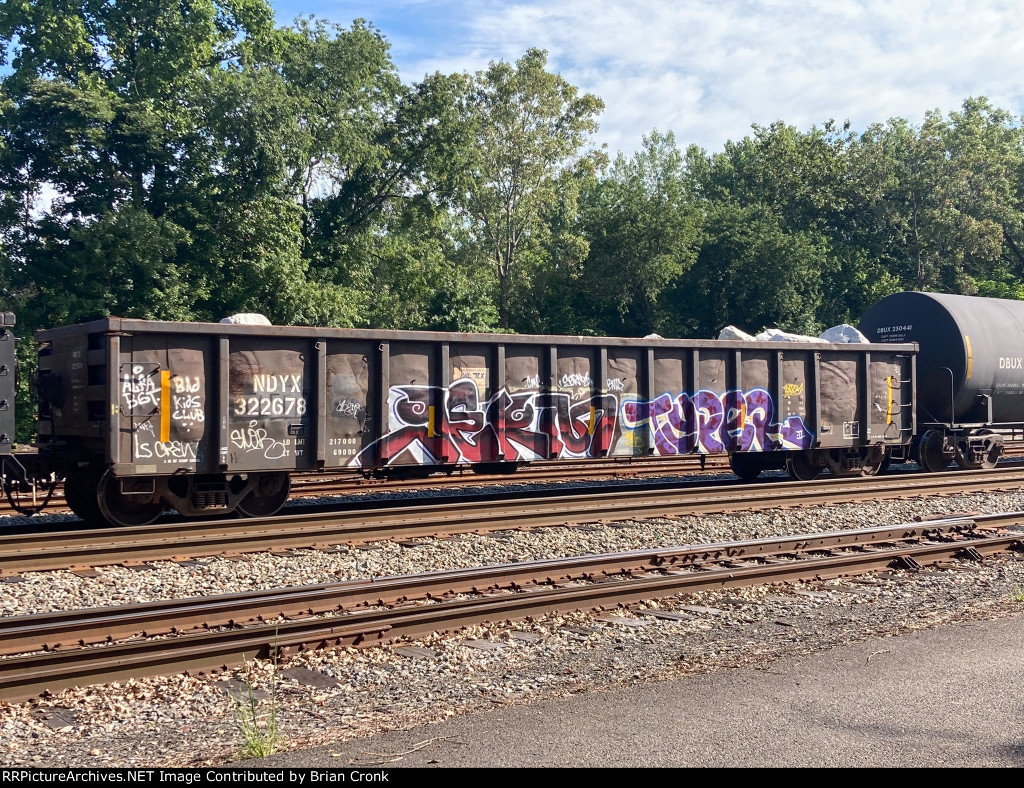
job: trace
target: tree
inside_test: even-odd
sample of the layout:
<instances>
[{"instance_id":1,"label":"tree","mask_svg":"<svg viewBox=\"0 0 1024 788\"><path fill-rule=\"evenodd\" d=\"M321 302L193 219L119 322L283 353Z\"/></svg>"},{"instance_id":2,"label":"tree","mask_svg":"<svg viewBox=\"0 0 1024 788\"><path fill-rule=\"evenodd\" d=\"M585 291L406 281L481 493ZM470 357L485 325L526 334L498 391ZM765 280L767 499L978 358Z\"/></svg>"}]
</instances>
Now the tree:
<instances>
[{"instance_id":1,"label":"tree","mask_svg":"<svg viewBox=\"0 0 1024 788\"><path fill-rule=\"evenodd\" d=\"M677 335L705 338L713 337L725 325L732 324L754 333L769 326L800 333L816 333L820 328L814 316L821 297L819 265L827 250L825 240L816 232L787 232L773 208L762 205L743 206L728 200L720 200L709 205L703 231L703 241L693 268L676 282L668 299L674 310L672 323Z\"/></svg>"},{"instance_id":2,"label":"tree","mask_svg":"<svg viewBox=\"0 0 1024 788\"><path fill-rule=\"evenodd\" d=\"M17 1L0 8L0 56L13 69L1 85L0 191L5 204L23 205L14 234L7 214L5 232L12 238L16 277L26 290L34 290L22 310L29 328L109 314L182 319L189 316L208 279L197 262L181 251L192 241L191 229L170 208L181 194L197 120L197 94L204 90L211 76L245 60L253 44L271 35L272 10L261 0L170 4L147 0L128 3Z\"/></svg>"},{"instance_id":3,"label":"tree","mask_svg":"<svg viewBox=\"0 0 1024 788\"><path fill-rule=\"evenodd\" d=\"M589 134L597 130L596 116L604 109L603 101L591 94L584 94L559 75L547 72L547 52L531 48L514 65L504 61L492 62L486 70L476 73L465 119L471 126L472 142L468 152L468 175L460 205L477 247L492 262L497 281L500 326L508 329L511 318L511 294L526 252L543 259L549 226L543 220L544 212L557 202L559 177L570 171L580 177L596 168L600 154L581 152Z\"/></svg>"},{"instance_id":4,"label":"tree","mask_svg":"<svg viewBox=\"0 0 1024 788\"><path fill-rule=\"evenodd\" d=\"M711 157L705 166L693 171L704 175L699 190L703 197L710 200L732 198L743 204L773 205L784 226L794 229L817 230L831 235L842 224L848 197L843 188L847 169L848 123L841 126L830 120L820 127L815 126L805 133L779 121L768 126L752 125L753 134L737 142L728 141L722 152Z\"/></svg>"},{"instance_id":5,"label":"tree","mask_svg":"<svg viewBox=\"0 0 1024 788\"><path fill-rule=\"evenodd\" d=\"M433 74L410 86L398 86L389 104L380 108L376 123L368 126L360 155L348 145L337 153L344 165L324 169L320 193L308 200L305 254L315 277L342 287L353 296L352 325L415 328L428 326L435 317L424 312L432 302L445 314L444 324L463 329L492 324L485 316L490 310L479 276L463 251L466 246L465 230L454 218L453 204L464 177L469 138L463 112L469 83L465 76ZM450 287L473 279L471 303L481 307L475 318L463 307L448 311L446 293L459 302L460 298ZM422 293L411 290L413 281L424 287Z\"/></svg>"},{"instance_id":6,"label":"tree","mask_svg":"<svg viewBox=\"0 0 1024 788\"><path fill-rule=\"evenodd\" d=\"M937 111L930 111L919 128L900 118L873 125L851 146L851 164L854 187L861 196L860 209L852 218L860 229L861 244L873 256L887 264L906 288L974 293L978 282L1004 278L1013 269L1024 274L1024 257L1017 242L1021 235L1021 201L1020 182L1024 137L1016 119L982 99L966 99L961 110L944 117Z\"/></svg>"},{"instance_id":7,"label":"tree","mask_svg":"<svg viewBox=\"0 0 1024 788\"><path fill-rule=\"evenodd\" d=\"M662 330L664 308L659 302L660 294L690 267L696 258L699 219L689 187L683 156L677 147L673 133L663 135L655 130L643 138L643 149L629 159L619 154L606 178L594 179L584 192L581 225L590 250L577 284L598 316L600 327L609 332L642 335Z\"/></svg>"},{"instance_id":8,"label":"tree","mask_svg":"<svg viewBox=\"0 0 1024 788\"><path fill-rule=\"evenodd\" d=\"M688 151L687 168L693 181L692 190L712 212L721 202L757 209L769 209L777 219L779 230L790 235L813 238L820 251L815 278L821 293L811 322L827 325L853 321L880 297L899 289L896 278L888 272L885 265L859 247L864 240L857 233L864 220L858 213L863 201L859 191L849 185L854 177L849 153L853 139L848 123L840 125L831 120L804 133L779 121L766 127L754 125L753 134L737 142L728 142L723 152L711 156L694 147Z\"/></svg>"},{"instance_id":9,"label":"tree","mask_svg":"<svg viewBox=\"0 0 1024 788\"><path fill-rule=\"evenodd\" d=\"M350 30L301 19L293 29L273 30L273 12L264 0L206 0L197 4L169 4L148 0L113 4L82 0L67 2L12 3L0 11L1 51L14 70L2 83L0 149L0 232L15 242L11 252L25 293L29 324L59 324L104 314L177 319L215 319L234 311L260 311L276 322L352 325L358 318L361 294L312 252L314 202L336 195L390 159L380 143L383 129L393 121L401 87L382 34L357 19ZM348 225L373 226L364 218L380 212L373 193L358 190L346 206L361 218Z\"/></svg>"}]
</instances>

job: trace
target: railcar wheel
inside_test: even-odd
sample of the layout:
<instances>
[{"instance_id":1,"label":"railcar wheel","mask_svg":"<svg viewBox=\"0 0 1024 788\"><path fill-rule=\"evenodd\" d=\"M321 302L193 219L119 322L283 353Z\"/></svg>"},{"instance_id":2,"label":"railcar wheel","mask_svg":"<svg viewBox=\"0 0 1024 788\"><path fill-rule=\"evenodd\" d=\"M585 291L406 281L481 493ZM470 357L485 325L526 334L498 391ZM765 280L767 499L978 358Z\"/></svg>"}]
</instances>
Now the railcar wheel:
<instances>
[{"instance_id":1,"label":"railcar wheel","mask_svg":"<svg viewBox=\"0 0 1024 788\"><path fill-rule=\"evenodd\" d=\"M153 522L164 512L166 505L162 499L152 500L152 496L125 494L118 478L108 470L100 479L96 495L99 510L103 518L112 524L129 527L147 525Z\"/></svg>"},{"instance_id":2,"label":"railcar wheel","mask_svg":"<svg viewBox=\"0 0 1024 788\"><path fill-rule=\"evenodd\" d=\"M822 467L816 464L811 453L804 451L794 451L788 453L786 460L786 468L787 472L792 479L798 481L810 481L818 477L822 471Z\"/></svg>"},{"instance_id":3,"label":"railcar wheel","mask_svg":"<svg viewBox=\"0 0 1024 788\"><path fill-rule=\"evenodd\" d=\"M958 467L969 470L978 469L982 469L989 470L995 468L1002 453L1003 445L1001 438L999 440L990 442L988 450L981 460L968 460L964 455L958 446L955 453L955 460ZM988 429L980 429L972 435L975 437L980 436L993 435L992 431Z\"/></svg>"},{"instance_id":4,"label":"railcar wheel","mask_svg":"<svg viewBox=\"0 0 1024 788\"><path fill-rule=\"evenodd\" d=\"M97 524L103 524L104 518L99 506L97 492L99 483L97 478L93 475L73 474L66 477L64 481L64 491L65 503L77 516L86 521Z\"/></svg>"},{"instance_id":5,"label":"railcar wheel","mask_svg":"<svg viewBox=\"0 0 1024 788\"><path fill-rule=\"evenodd\" d=\"M928 472L939 472L947 470L950 466L954 455L945 448L945 436L940 430L928 430L922 435L917 448L917 461L921 468Z\"/></svg>"},{"instance_id":6,"label":"railcar wheel","mask_svg":"<svg viewBox=\"0 0 1024 788\"><path fill-rule=\"evenodd\" d=\"M760 457L755 454L741 452L731 453L729 457L730 467L733 473L745 482L753 481L759 476L764 469L764 465Z\"/></svg>"},{"instance_id":7,"label":"railcar wheel","mask_svg":"<svg viewBox=\"0 0 1024 788\"><path fill-rule=\"evenodd\" d=\"M252 491L237 505L237 511L241 514L248 517L259 517L270 516L276 513L289 498L291 478L287 473L263 474Z\"/></svg>"}]
</instances>

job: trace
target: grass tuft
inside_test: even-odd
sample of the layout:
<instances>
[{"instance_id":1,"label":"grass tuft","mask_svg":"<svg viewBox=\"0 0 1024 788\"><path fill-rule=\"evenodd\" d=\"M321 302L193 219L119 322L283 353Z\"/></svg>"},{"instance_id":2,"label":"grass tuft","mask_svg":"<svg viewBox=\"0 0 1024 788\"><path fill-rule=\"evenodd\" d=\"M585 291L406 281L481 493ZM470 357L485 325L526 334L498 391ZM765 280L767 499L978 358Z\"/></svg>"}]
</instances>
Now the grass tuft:
<instances>
[{"instance_id":1,"label":"grass tuft","mask_svg":"<svg viewBox=\"0 0 1024 788\"><path fill-rule=\"evenodd\" d=\"M277 695L277 669L273 668L270 697L262 709L254 688L255 679L252 663L246 661L243 674L244 690L237 693L229 693L235 705L235 726L241 737L239 756L243 758L260 758L269 756L278 751L280 744L280 737L278 729L278 715L280 704Z\"/></svg>"}]
</instances>

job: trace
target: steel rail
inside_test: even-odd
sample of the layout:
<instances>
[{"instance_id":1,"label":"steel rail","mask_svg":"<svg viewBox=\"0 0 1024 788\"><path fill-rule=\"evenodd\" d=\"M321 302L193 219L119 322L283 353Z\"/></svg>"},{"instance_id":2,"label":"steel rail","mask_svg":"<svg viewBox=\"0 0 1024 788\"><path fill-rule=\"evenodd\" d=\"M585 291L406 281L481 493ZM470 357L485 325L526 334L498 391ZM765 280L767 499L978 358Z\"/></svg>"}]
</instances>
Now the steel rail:
<instances>
[{"instance_id":1,"label":"steel rail","mask_svg":"<svg viewBox=\"0 0 1024 788\"><path fill-rule=\"evenodd\" d=\"M418 489L443 489L488 486L503 484L534 484L563 482L573 480L593 480L643 478L662 476L685 476L703 471L731 473L727 456L707 456L703 464L693 455L681 457L633 460L628 458L607 461L595 460L577 462L541 461L531 463L512 472L502 474L478 473L461 466L450 473L436 472L426 476L403 478L379 478L308 471L298 472L292 476L291 500L309 496L342 495ZM68 511L60 483L46 511ZM5 497L0 494L0 516L16 514Z\"/></svg>"},{"instance_id":2,"label":"steel rail","mask_svg":"<svg viewBox=\"0 0 1024 788\"><path fill-rule=\"evenodd\" d=\"M690 475L702 472L718 472L731 473L728 456L707 455L702 458L692 455L672 457L615 458L577 461L543 460L529 463L509 473L495 474L478 473L463 465L450 472L439 471L422 477L394 478L336 474L332 475L314 471L302 471L293 475L292 500L315 495L341 495L374 492L482 487L491 485L556 483L572 480L628 479ZM1024 441L1007 442L1003 457L1007 460L1024 455ZM47 511L68 511L63 502L63 487L59 484ZM0 497L0 516L15 513L5 497Z\"/></svg>"},{"instance_id":3,"label":"steel rail","mask_svg":"<svg viewBox=\"0 0 1024 788\"><path fill-rule=\"evenodd\" d=\"M686 488L649 484L595 492L591 490L544 491L494 496L457 497L444 505L418 500L396 502L389 508L376 507L247 519L159 523L138 528L36 532L0 535L0 574L174 559L206 555L227 555L258 551L329 547L341 544L360 544L378 540L460 534L511 529L751 510L767 506L780 507L835 503L1020 488L1024 483L1024 469L1020 467L987 471L961 471L913 476L912 486L901 476L843 478L780 484L713 484Z\"/></svg>"},{"instance_id":4,"label":"steel rail","mask_svg":"<svg viewBox=\"0 0 1024 788\"><path fill-rule=\"evenodd\" d=\"M435 632L450 631L481 622L522 620L531 616L579 610L595 610L702 590L804 580L820 580L877 571L901 562L910 566L937 565L959 555L978 558L1008 549L1022 549L1022 533L998 533L947 542L919 542L923 524L916 524L910 545L863 547L823 556L759 562L727 558L720 567L702 563L622 580L537 588L524 593L497 591L469 599L462 598L383 609L360 610L334 615L162 638L140 642L118 643L0 659L0 701L13 702L75 686L181 671L216 671L256 657L266 658L307 648L372 645Z\"/></svg>"},{"instance_id":5,"label":"steel rail","mask_svg":"<svg viewBox=\"0 0 1024 788\"><path fill-rule=\"evenodd\" d=\"M930 537L947 539L978 528L1002 528L1024 522L1024 512L968 520L959 518L848 530L827 534L787 536L677 547L665 547L568 558L547 559L409 575L179 599L0 618L0 654L7 655L113 641L129 637L165 634L191 629L233 625L273 618L315 614L443 596L447 594L479 592L492 588L590 578L635 571L663 571L710 562L795 553Z\"/></svg>"}]
</instances>

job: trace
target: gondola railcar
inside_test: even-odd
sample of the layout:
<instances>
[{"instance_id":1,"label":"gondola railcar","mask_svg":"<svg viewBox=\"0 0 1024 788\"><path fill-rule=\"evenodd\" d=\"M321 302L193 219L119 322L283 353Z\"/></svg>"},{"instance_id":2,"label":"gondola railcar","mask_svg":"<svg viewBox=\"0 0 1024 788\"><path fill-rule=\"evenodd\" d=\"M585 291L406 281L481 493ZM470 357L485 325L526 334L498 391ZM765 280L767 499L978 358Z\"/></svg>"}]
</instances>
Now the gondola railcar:
<instances>
[{"instance_id":1,"label":"gondola railcar","mask_svg":"<svg viewBox=\"0 0 1024 788\"><path fill-rule=\"evenodd\" d=\"M418 332L147 321L111 317L83 324L38 331L38 461L32 474L39 486L63 478L67 504L84 519L122 525L148 524L169 508L189 517L230 513L259 516L275 513L288 498L292 474L303 472L401 476L456 469L508 470L533 461L727 454L737 475L750 480L766 469L786 468L794 478L811 479L826 468L835 474L877 473L891 455L907 451L915 435L915 345L689 340ZM21 485L14 463L6 465L5 487Z\"/></svg>"}]
</instances>

